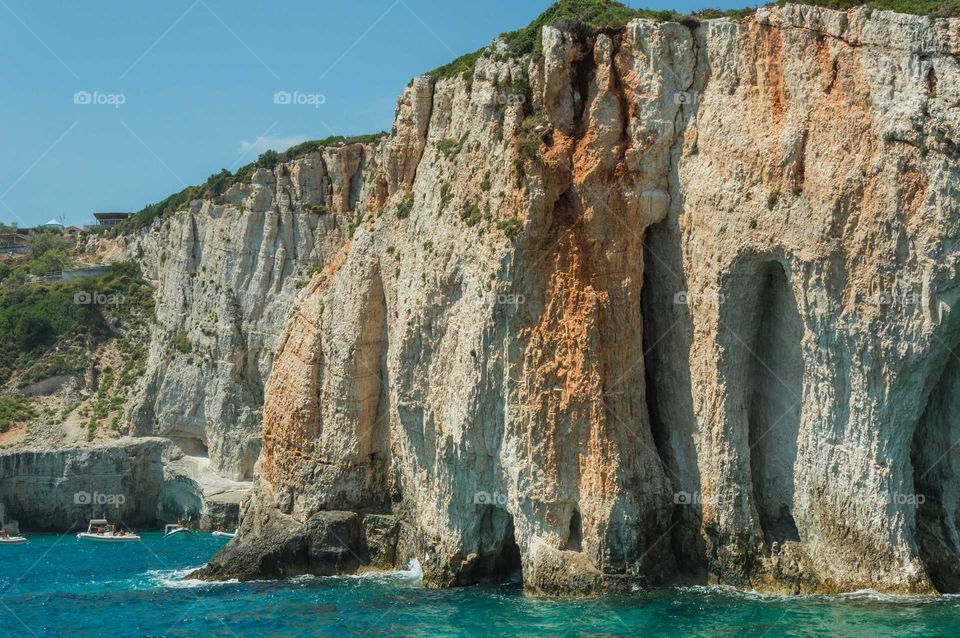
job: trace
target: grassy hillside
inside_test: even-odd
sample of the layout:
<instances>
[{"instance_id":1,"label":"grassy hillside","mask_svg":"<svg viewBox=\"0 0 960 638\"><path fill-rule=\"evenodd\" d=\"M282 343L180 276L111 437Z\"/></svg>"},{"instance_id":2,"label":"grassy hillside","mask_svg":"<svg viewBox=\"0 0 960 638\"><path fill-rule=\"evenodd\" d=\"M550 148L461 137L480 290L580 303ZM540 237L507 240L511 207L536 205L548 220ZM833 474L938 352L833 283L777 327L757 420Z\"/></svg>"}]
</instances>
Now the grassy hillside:
<instances>
[{"instance_id":1,"label":"grassy hillside","mask_svg":"<svg viewBox=\"0 0 960 638\"><path fill-rule=\"evenodd\" d=\"M23 256L15 255L0 262L0 282L7 283L23 283L29 275L43 275L60 271L73 265L74 260L71 254L72 247L75 241L62 236L58 229L37 229L31 236L29 252ZM0 224L0 233L13 233L17 229Z\"/></svg>"}]
</instances>

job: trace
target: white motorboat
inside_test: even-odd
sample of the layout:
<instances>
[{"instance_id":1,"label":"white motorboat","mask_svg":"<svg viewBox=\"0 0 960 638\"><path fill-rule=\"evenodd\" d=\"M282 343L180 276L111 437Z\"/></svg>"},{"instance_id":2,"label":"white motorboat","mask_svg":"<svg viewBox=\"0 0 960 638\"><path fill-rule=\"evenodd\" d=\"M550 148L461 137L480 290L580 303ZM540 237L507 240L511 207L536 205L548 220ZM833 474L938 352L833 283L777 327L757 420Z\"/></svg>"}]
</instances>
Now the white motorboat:
<instances>
[{"instance_id":1,"label":"white motorboat","mask_svg":"<svg viewBox=\"0 0 960 638\"><path fill-rule=\"evenodd\" d=\"M230 532L217 530L212 533L213 536L230 538L234 538L236 536L237 530Z\"/></svg>"},{"instance_id":2,"label":"white motorboat","mask_svg":"<svg viewBox=\"0 0 960 638\"><path fill-rule=\"evenodd\" d=\"M5 544L22 544L28 542L26 538L21 536L0 536L0 545Z\"/></svg>"},{"instance_id":3,"label":"white motorboat","mask_svg":"<svg viewBox=\"0 0 960 638\"><path fill-rule=\"evenodd\" d=\"M179 536L184 537L192 535L193 531L179 524L168 524L165 526L163 539L175 536Z\"/></svg>"},{"instance_id":4,"label":"white motorboat","mask_svg":"<svg viewBox=\"0 0 960 638\"><path fill-rule=\"evenodd\" d=\"M102 542L122 542L141 541L140 536L126 531L108 523L106 519L91 519L86 532L77 533L77 540L84 540Z\"/></svg>"}]
</instances>

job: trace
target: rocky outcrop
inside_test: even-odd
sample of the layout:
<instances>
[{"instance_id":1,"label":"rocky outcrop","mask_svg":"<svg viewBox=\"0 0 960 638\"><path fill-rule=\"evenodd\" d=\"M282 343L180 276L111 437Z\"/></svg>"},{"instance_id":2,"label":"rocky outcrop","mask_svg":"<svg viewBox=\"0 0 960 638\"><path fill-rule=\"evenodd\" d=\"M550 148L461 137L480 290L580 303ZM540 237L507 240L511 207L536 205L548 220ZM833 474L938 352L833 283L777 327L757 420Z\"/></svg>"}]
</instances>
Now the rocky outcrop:
<instances>
[{"instance_id":1,"label":"rocky outcrop","mask_svg":"<svg viewBox=\"0 0 960 638\"><path fill-rule=\"evenodd\" d=\"M84 529L91 518L105 517L131 527L154 528L181 518L203 529L237 525L241 497L246 495L249 485L218 478L205 468L194 466L199 460L187 457L167 439L148 437L144 438L126 438L81 448L66 448L55 450L24 450L0 453L0 501L3 518L19 521L21 529L32 531L67 531Z\"/></svg>"},{"instance_id":2,"label":"rocky outcrop","mask_svg":"<svg viewBox=\"0 0 960 638\"><path fill-rule=\"evenodd\" d=\"M191 574L189 578L239 579L282 578L305 574L326 575L362 573L367 571L398 570L404 568L415 557L409 527L393 516L342 511L318 511L304 521L295 520L271 507L261 507L262 499L254 498L243 514L245 534L249 535L250 541L238 544L237 549L228 555L220 554L205 567Z\"/></svg>"},{"instance_id":3,"label":"rocky outcrop","mask_svg":"<svg viewBox=\"0 0 960 638\"><path fill-rule=\"evenodd\" d=\"M386 157L377 143L334 143L292 160L256 171L215 198L197 199L137 234L114 237L90 236L84 246L84 258L93 262L134 261L153 288L152 321L130 320L138 333L138 349L84 344L91 364L83 376L60 375L19 389L19 394L50 395L31 426L3 437L11 450L6 462L15 469L1 479L0 494L17 494L31 474L28 466L36 451L49 452L70 470L71 482L98 482L99 465L86 458L121 458L133 440L151 439L160 450L160 471L143 476L127 467L127 476L144 485L124 492L128 503L122 513L137 512L128 523L158 526L183 518L205 528L236 525L259 452L265 378L269 377L279 333L297 294L313 274L335 260L374 201L385 196L389 171L416 168L416 158L390 156L393 169L373 170ZM30 489L7 504L25 529L66 530L74 521L73 510ZM125 406L123 417L99 418L110 428L91 428L87 417L109 401L110 408ZM104 393L96 368L130 378L137 387L109 388ZM143 361L129 366L131 358L140 360L139 332L148 343ZM118 334L129 332L129 327L113 323ZM23 500L37 498L28 508Z\"/></svg>"},{"instance_id":4,"label":"rocky outcrop","mask_svg":"<svg viewBox=\"0 0 960 638\"><path fill-rule=\"evenodd\" d=\"M395 131L368 173L363 221L349 243L302 290L286 322L264 390L263 431L255 494L237 537L203 575L229 577L236 562L245 577L356 568L339 550L328 553L330 535L341 529L351 549L363 544L358 520L370 512L395 515L409 525L426 584L438 587L501 579L519 569L526 589L543 593L584 593L689 579L771 590L832 592L868 588L895 593L955 589L960 577L952 398L960 325L952 315L958 288L960 23L860 9L847 12L791 5L760 10L750 19L680 24L639 20L591 35L545 27L542 57L511 59L499 43L478 61L471 80L418 78L399 100ZM516 87L527 84L531 94L516 100Z\"/></svg>"},{"instance_id":5,"label":"rocky outcrop","mask_svg":"<svg viewBox=\"0 0 960 638\"><path fill-rule=\"evenodd\" d=\"M938 580L935 555L922 543L956 515L944 512L935 524L917 515L920 500L945 502L924 484L929 470L911 460L911 452L942 468L934 442L918 428L935 408L933 389L949 381L948 359L958 340L950 308L956 303L957 253L951 248L958 229L958 175L956 87L959 22L860 10L845 13L799 6L761 11L744 25L709 23L697 30L698 71L689 91L692 100L668 218L650 233L647 302L650 384L657 390L654 427L674 489L692 495L693 504L682 507L676 552L693 557L717 581L793 591L842 591L864 588L903 592L931 590Z\"/></svg>"},{"instance_id":6,"label":"rocky outcrop","mask_svg":"<svg viewBox=\"0 0 960 638\"><path fill-rule=\"evenodd\" d=\"M251 485L250 481L233 481L212 470L209 458L186 455L176 444L166 440L167 444L161 457L163 469L160 497L157 507L157 526L182 519L201 529L215 529L222 527L233 530L238 526L241 504L248 498Z\"/></svg>"},{"instance_id":7,"label":"rocky outcrop","mask_svg":"<svg viewBox=\"0 0 960 638\"><path fill-rule=\"evenodd\" d=\"M155 523L162 480L161 458L164 442L156 439L126 440L123 444L92 448L10 453L0 454L0 500L8 518L19 520L22 529L56 531L85 528L89 519L109 514L111 518L132 526Z\"/></svg>"}]
</instances>

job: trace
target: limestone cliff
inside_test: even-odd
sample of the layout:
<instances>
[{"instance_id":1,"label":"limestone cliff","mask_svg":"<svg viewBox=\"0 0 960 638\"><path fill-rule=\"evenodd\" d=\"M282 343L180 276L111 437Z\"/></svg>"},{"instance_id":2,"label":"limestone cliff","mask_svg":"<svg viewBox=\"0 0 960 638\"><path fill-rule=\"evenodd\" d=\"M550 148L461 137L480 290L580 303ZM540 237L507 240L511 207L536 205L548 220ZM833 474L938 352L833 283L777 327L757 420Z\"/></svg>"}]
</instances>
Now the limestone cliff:
<instances>
[{"instance_id":1,"label":"limestone cliff","mask_svg":"<svg viewBox=\"0 0 960 638\"><path fill-rule=\"evenodd\" d=\"M586 592L687 579L793 592L874 589L892 592L955 590L960 584L955 400L960 323L952 309L958 298L960 23L861 9L845 12L791 5L760 10L749 19L676 23L634 19L623 30L543 29L541 55L511 58L503 41L494 44L466 77L417 78L399 100L394 136L373 151L356 206L363 222L342 249L316 252L324 266L299 294L278 340L271 373L256 359L202 365L234 387L242 368L253 382L250 397L264 396L262 443L253 497L243 511L240 535L203 572L210 577L329 571L330 525L379 511L401 519L430 586L447 586L500 578L520 567L525 588L535 592ZM279 232L263 232L260 252L265 291L280 260ZM172 234L205 235L197 218L223 214L208 205L171 224ZM209 255L189 247L169 257L179 273L195 272ZM218 315L212 347L243 334L233 317ZM184 368L159 383L178 393L199 374ZM178 301L170 306L167 335L181 328ZM176 284L198 298L203 276ZM362 523L354 523L347 546L363 545ZM285 191L264 182L265 202ZM241 435L253 439L253 415Z\"/></svg>"},{"instance_id":2,"label":"limestone cliff","mask_svg":"<svg viewBox=\"0 0 960 638\"><path fill-rule=\"evenodd\" d=\"M187 453L210 459L211 470L235 480L250 480L260 447L261 411L265 381L269 374L280 330L300 286L339 251L357 222L357 202L364 194L364 175L374 145L349 144L325 149L271 170L259 169L248 183L236 183L216 200L196 199L187 208L126 240L126 255L141 263L145 276L155 284L156 310L144 377L129 411L133 434L167 436Z\"/></svg>"},{"instance_id":3,"label":"limestone cliff","mask_svg":"<svg viewBox=\"0 0 960 638\"><path fill-rule=\"evenodd\" d=\"M364 210L357 204L368 196L365 175L376 152L376 143L334 142L273 168L252 171L248 181L239 178L217 198L194 199L183 209L161 219L139 233L112 238L90 237L84 255L94 261L134 261L152 288L148 309L124 322L112 321L110 329L122 335L136 329L137 347L117 348L113 338L86 348L84 374L58 376L27 387L25 393L37 396L38 417L26 426L0 436L0 506L25 529L63 530L86 521L91 509L71 500L79 492L110 494L124 500L123 507L105 506L98 512L132 525L154 526L184 518L204 527L236 524L240 501L247 493L259 450L264 383L270 372L279 332L299 289L347 243ZM102 406L118 409L109 428L89 427L87 414L99 414ZM123 377L122 389L103 380ZM126 458L150 458L149 462L124 462Z\"/></svg>"},{"instance_id":4,"label":"limestone cliff","mask_svg":"<svg viewBox=\"0 0 960 638\"><path fill-rule=\"evenodd\" d=\"M197 477L205 475L202 468L191 467L191 460L165 438L120 438L119 440L80 447L40 450L34 449L0 455L0 518L17 520L33 531L69 531L85 529L88 520L106 515L129 526L155 526L157 522L174 521L188 512L192 514L193 522L202 527L237 524L239 497L246 492L245 486L227 480L198 482Z\"/></svg>"}]
</instances>

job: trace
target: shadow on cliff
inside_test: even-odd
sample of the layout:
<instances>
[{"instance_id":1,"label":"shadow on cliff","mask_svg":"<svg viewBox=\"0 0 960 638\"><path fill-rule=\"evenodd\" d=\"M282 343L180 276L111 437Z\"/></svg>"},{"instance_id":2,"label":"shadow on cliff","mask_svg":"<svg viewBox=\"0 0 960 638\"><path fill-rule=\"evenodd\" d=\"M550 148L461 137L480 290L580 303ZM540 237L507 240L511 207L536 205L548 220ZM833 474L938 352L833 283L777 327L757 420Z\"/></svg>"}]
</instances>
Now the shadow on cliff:
<instances>
[{"instance_id":1,"label":"shadow on cliff","mask_svg":"<svg viewBox=\"0 0 960 638\"><path fill-rule=\"evenodd\" d=\"M684 582L705 583L707 574L706 550L701 533L703 513L699 497L701 480L695 442L697 428L689 361L693 330L692 318L687 301L687 283L680 252L679 228L676 219L668 219L649 228L646 236L644 255L644 280L642 292L643 344L645 368L646 402L657 455L673 490L671 548L678 570L678 579Z\"/></svg>"},{"instance_id":2,"label":"shadow on cliff","mask_svg":"<svg viewBox=\"0 0 960 638\"><path fill-rule=\"evenodd\" d=\"M960 420L957 416L960 412L960 316L950 318L944 338L938 340L937 350L943 350L929 357L934 361L927 382L932 386L922 414L916 426L912 439L910 455L914 493L906 496L916 508L916 540L918 553L935 587L943 593L960 591L960 479Z\"/></svg>"},{"instance_id":3,"label":"shadow on cliff","mask_svg":"<svg viewBox=\"0 0 960 638\"><path fill-rule=\"evenodd\" d=\"M795 474L803 398L803 360L801 348L804 327L790 279L789 260L784 256L745 254L735 261L722 279L718 331L719 360L716 373L728 389L720 415L724 440L729 442L721 462L725 491L710 496L716 500L716 510L726 514L717 518L711 538L715 571L736 584L748 584L755 575L757 554L776 553L779 544L803 541L795 520Z\"/></svg>"}]
</instances>

